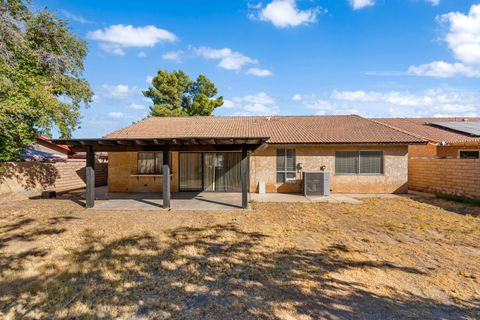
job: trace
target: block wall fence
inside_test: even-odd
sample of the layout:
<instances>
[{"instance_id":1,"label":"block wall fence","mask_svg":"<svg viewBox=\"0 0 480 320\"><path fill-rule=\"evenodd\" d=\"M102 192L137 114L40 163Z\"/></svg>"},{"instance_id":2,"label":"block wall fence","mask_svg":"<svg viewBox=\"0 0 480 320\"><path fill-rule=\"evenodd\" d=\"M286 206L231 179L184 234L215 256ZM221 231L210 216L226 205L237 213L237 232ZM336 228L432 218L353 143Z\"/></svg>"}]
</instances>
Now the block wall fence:
<instances>
[{"instance_id":1,"label":"block wall fence","mask_svg":"<svg viewBox=\"0 0 480 320\"><path fill-rule=\"evenodd\" d=\"M442 193L480 199L480 159L414 159L409 159L409 170L408 174L409 180L409 189L433 193Z\"/></svg>"},{"instance_id":2,"label":"block wall fence","mask_svg":"<svg viewBox=\"0 0 480 320\"><path fill-rule=\"evenodd\" d=\"M81 188L85 187L85 161L78 162L54 163L22 162L12 162L0 163L0 194L7 194L11 193L31 195L39 194L43 191L53 191L62 192ZM108 163L95 163L95 182L96 186L102 186L107 184L108 174Z\"/></svg>"}]
</instances>

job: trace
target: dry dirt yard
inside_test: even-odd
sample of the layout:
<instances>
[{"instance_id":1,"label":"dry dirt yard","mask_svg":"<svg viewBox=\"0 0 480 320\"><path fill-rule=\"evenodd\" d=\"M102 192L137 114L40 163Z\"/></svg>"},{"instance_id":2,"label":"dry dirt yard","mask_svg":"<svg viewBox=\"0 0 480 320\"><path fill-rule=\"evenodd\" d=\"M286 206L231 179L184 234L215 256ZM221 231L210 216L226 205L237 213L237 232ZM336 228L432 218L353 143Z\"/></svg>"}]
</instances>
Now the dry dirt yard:
<instances>
[{"instance_id":1,"label":"dry dirt yard","mask_svg":"<svg viewBox=\"0 0 480 320\"><path fill-rule=\"evenodd\" d=\"M454 319L480 319L480 209L442 200L417 197L412 199L364 199L362 205L340 204L253 204L253 210L220 212L118 211L85 210L69 199L47 200L7 201L0 203L0 319L64 319L68 318L171 319L403 319L417 318Z\"/></svg>"}]
</instances>

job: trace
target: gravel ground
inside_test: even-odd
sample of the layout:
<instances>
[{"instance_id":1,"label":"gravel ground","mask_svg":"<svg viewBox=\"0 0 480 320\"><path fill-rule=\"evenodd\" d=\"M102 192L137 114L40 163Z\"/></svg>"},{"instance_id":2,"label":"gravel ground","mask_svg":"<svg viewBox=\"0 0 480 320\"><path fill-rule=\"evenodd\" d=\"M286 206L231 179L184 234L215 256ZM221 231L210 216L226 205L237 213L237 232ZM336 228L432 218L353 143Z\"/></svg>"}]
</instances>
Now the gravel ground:
<instances>
[{"instance_id":1,"label":"gravel ground","mask_svg":"<svg viewBox=\"0 0 480 320\"><path fill-rule=\"evenodd\" d=\"M0 203L0 319L43 319L90 318L153 319L399 319L476 319L480 318L480 208L430 198L417 197L397 199L362 199L362 205L320 203L316 204L254 203L252 210L220 212L116 211L85 210L71 199L6 201Z\"/></svg>"}]
</instances>

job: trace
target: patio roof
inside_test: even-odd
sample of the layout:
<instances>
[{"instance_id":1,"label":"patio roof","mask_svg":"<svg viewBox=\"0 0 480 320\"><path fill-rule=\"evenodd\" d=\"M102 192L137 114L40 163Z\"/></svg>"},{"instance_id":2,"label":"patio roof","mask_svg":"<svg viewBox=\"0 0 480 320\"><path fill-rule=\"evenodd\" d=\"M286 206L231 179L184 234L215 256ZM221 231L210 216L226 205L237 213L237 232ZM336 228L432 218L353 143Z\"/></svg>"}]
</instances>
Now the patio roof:
<instances>
[{"instance_id":1,"label":"patio roof","mask_svg":"<svg viewBox=\"0 0 480 320\"><path fill-rule=\"evenodd\" d=\"M65 144L73 151L77 152L86 151L86 208L93 208L95 201L95 152L120 152L143 151L163 151L163 176L170 177L170 169L169 165L170 151L241 151L241 159L240 164L241 168L242 198L242 208L248 208L248 151L256 149L266 143L269 137L241 137L237 136L233 137L193 137L129 138L106 138L84 139L59 139L51 140L55 143ZM170 179L162 179L163 189L162 195L163 201L163 208L170 208Z\"/></svg>"},{"instance_id":2,"label":"patio roof","mask_svg":"<svg viewBox=\"0 0 480 320\"><path fill-rule=\"evenodd\" d=\"M137 151L162 150L167 145L171 151L193 151L226 150L238 150L245 146L248 150L253 150L265 143L270 138L266 137L217 137L213 138L203 137L175 137L167 138L164 137L160 138L101 138L57 139L51 140L55 143L65 144L73 151L77 152L86 151L90 146L95 151L113 152L130 151Z\"/></svg>"}]
</instances>

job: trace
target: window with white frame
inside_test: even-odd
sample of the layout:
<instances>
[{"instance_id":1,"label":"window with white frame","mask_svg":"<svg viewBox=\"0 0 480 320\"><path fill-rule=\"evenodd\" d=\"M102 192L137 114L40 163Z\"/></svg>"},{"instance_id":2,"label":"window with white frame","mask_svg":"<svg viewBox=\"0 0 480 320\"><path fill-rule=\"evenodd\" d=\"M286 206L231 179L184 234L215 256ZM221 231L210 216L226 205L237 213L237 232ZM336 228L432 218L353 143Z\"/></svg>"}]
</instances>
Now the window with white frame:
<instances>
[{"instance_id":1,"label":"window with white frame","mask_svg":"<svg viewBox=\"0 0 480 320\"><path fill-rule=\"evenodd\" d=\"M276 162L276 179L277 183L292 183L296 181L296 158L295 149L287 149L281 148L283 149L277 149Z\"/></svg>"},{"instance_id":2,"label":"window with white frame","mask_svg":"<svg viewBox=\"0 0 480 320\"><path fill-rule=\"evenodd\" d=\"M138 152L137 159L137 174L155 174L159 175L163 174L163 152ZM170 174L171 172L171 155L170 158Z\"/></svg>"},{"instance_id":3,"label":"window with white frame","mask_svg":"<svg viewBox=\"0 0 480 320\"><path fill-rule=\"evenodd\" d=\"M480 157L480 150L459 150L459 159L479 159Z\"/></svg>"},{"instance_id":4,"label":"window with white frame","mask_svg":"<svg viewBox=\"0 0 480 320\"><path fill-rule=\"evenodd\" d=\"M335 174L383 174L384 170L384 156L383 151L335 151Z\"/></svg>"}]
</instances>

